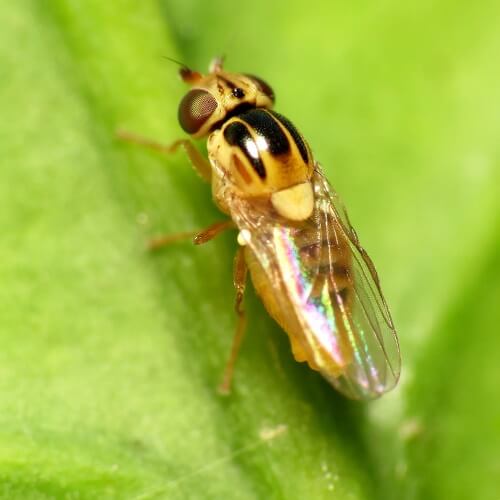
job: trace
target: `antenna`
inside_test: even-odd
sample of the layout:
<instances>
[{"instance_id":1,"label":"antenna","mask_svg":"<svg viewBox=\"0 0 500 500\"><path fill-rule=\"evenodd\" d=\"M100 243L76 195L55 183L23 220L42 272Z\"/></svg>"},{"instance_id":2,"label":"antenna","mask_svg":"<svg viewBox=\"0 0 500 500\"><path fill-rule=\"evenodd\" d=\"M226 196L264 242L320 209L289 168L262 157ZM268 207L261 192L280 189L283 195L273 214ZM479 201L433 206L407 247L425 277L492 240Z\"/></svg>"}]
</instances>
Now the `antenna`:
<instances>
[{"instance_id":1,"label":"antenna","mask_svg":"<svg viewBox=\"0 0 500 500\"><path fill-rule=\"evenodd\" d=\"M189 69L187 65L175 59L168 56L160 56L163 58L180 66L181 66L181 68Z\"/></svg>"}]
</instances>

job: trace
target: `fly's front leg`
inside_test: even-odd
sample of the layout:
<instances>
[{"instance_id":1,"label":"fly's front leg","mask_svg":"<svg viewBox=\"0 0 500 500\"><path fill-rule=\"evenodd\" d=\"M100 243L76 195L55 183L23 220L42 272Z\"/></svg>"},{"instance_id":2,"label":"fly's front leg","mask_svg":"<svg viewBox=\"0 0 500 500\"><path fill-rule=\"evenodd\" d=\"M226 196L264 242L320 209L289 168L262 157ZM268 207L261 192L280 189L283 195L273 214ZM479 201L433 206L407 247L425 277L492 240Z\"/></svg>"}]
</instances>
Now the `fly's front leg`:
<instances>
[{"instance_id":1,"label":"fly's front leg","mask_svg":"<svg viewBox=\"0 0 500 500\"><path fill-rule=\"evenodd\" d=\"M246 315L243 306L244 293L246 286L247 272L248 270L244 255L244 247L239 247L234 260L233 276L233 280L236 291L235 305L235 309L237 316L237 325L232 344L230 355L225 368L222 382L218 389L219 393L223 395L228 395L231 390L231 384L235 365L245 333L246 327Z\"/></svg>"},{"instance_id":2,"label":"fly's front leg","mask_svg":"<svg viewBox=\"0 0 500 500\"><path fill-rule=\"evenodd\" d=\"M234 227L234 222L231 220L217 222L200 231L192 231L176 233L155 238L148 243L148 250L155 251L176 242L188 239L192 239L194 244L198 245L203 244L211 240L226 230Z\"/></svg>"},{"instance_id":3,"label":"fly's front leg","mask_svg":"<svg viewBox=\"0 0 500 500\"><path fill-rule=\"evenodd\" d=\"M165 155L169 155L176 152L181 147L184 149L191 163L200 176L207 182L211 182L211 167L209 162L198 150L190 140L186 139L181 139L176 141L169 145L165 145L141 136L122 129L119 129L116 133L117 137L121 140L142 146Z\"/></svg>"}]
</instances>

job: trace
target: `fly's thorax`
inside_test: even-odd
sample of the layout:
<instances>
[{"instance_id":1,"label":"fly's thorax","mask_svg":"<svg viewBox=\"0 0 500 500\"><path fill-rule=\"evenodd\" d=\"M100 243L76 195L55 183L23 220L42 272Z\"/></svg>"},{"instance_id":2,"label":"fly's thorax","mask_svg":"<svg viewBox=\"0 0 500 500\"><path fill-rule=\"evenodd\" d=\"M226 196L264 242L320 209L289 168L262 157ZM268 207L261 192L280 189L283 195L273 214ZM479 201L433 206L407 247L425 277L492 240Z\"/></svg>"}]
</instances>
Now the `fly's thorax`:
<instances>
[{"instance_id":1,"label":"fly's thorax","mask_svg":"<svg viewBox=\"0 0 500 500\"><path fill-rule=\"evenodd\" d=\"M310 150L307 144L290 121L284 117L272 111L264 109L253 109L230 118L220 129L212 133L208 141L208 150L212 165L216 165L218 172L214 172L214 176L223 178L224 182L214 182L214 195L216 199L221 197L217 190L221 184L231 184L235 191L246 198L269 198L273 207L280 215L292 220L305 220L313 211L313 194L310 182L314 168L314 164Z\"/></svg>"}]
</instances>

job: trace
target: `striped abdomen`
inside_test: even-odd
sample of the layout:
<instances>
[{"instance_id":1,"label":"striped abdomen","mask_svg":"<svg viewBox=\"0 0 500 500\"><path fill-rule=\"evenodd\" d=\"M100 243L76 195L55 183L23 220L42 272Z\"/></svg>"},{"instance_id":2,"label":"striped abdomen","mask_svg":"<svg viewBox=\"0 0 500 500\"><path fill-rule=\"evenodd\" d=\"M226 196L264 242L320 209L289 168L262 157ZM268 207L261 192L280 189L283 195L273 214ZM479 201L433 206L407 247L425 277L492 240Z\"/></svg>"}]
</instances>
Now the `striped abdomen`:
<instances>
[{"instance_id":1,"label":"striped abdomen","mask_svg":"<svg viewBox=\"0 0 500 500\"><path fill-rule=\"evenodd\" d=\"M324 231L319 231L318 225L311 221L304 223L302 228L298 229L294 239L303 271L313 279L313 287L310 295L314 297L321 293L326 282L334 304L343 307L349 307L352 283L351 274L351 252L348 242L340 235L344 234L338 229L338 224L331 216L327 216L327 221L325 225L330 230Z\"/></svg>"}]
</instances>

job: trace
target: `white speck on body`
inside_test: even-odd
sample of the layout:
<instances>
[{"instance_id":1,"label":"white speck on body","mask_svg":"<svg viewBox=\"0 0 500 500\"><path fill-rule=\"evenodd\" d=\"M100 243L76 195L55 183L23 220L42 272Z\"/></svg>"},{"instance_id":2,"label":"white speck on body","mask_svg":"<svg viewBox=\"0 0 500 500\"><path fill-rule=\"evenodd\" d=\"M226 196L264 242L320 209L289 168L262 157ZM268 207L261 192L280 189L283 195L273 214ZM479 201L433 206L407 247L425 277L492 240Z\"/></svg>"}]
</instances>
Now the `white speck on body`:
<instances>
[{"instance_id":1,"label":"white speck on body","mask_svg":"<svg viewBox=\"0 0 500 500\"><path fill-rule=\"evenodd\" d=\"M244 246L248 244L250 241L251 236L249 230L245 229L244 229L239 232L237 237L237 241L240 246Z\"/></svg>"}]
</instances>

